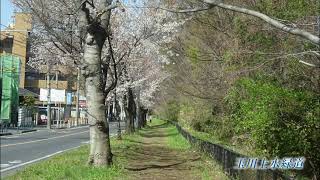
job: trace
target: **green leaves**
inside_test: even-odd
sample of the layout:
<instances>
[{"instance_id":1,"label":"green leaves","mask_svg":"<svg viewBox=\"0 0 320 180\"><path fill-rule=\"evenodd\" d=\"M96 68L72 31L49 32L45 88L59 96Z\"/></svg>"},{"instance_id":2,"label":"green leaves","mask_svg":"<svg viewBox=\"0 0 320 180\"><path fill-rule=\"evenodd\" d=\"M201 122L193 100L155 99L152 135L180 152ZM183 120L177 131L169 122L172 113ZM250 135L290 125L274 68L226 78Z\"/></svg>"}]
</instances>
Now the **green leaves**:
<instances>
[{"instance_id":1,"label":"green leaves","mask_svg":"<svg viewBox=\"0 0 320 180\"><path fill-rule=\"evenodd\" d=\"M314 15L317 11L316 0L293 0L285 1L281 0L279 1L267 0L263 0L265 1L260 1L257 5L257 9L269 15L277 18L291 21L300 18L310 15Z\"/></svg>"},{"instance_id":2,"label":"green leaves","mask_svg":"<svg viewBox=\"0 0 320 180\"><path fill-rule=\"evenodd\" d=\"M264 152L271 156L277 156L281 157L288 156L307 156L317 162L315 154L318 150L310 144L318 144L316 139L320 139L320 135L317 131L320 123L320 97L309 92L286 89L275 84L261 80L255 80L246 78L238 81L227 97L226 100L231 110L231 115L234 119L236 126L235 128L239 134L246 134L250 132L255 146L260 153Z\"/></svg>"}]
</instances>

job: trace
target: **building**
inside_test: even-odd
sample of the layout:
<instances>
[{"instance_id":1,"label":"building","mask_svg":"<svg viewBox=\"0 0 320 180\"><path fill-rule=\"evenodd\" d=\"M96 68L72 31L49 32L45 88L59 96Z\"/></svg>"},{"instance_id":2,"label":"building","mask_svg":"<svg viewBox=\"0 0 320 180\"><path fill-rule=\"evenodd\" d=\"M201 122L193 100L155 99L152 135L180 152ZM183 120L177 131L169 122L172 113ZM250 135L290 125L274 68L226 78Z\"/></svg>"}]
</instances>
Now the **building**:
<instances>
[{"instance_id":1,"label":"building","mask_svg":"<svg viewBox=\"0 0 320 180\"><path fill-rule=\"evenodd\" d=\"M1 30L0 43L0 55L4 55L8 54L13 55L19 57L21 62L20 71L20 80L19 86L20 88L29 90L39 95L40 88L46 88L46 77L47 72L46 67L41 67L37 70L27 65L31 54L30 49L31 45L30 42L29 37L31 33L32 24L31 19L32 21L31 15L27 13L15 13L15 19L14 23L10 25L3 30ZM54 66L50 68L50 76L52 88L60 89L64 89L77 90L72 79L76 75L70 68L61 66ZM59 76L57 81L55 76Z\"/></svg>"},{"instance_id":2,"label":"building","mask_svg":"<svg viewBox=\"0 0 320 180\"><path fill-rule=\"evenodd\" d=\"M0 55L0 98L0 123L10 124L11 123L17 123L17 117L19 102L19 82L20 66L21 62L18 56L10 55Z\"/></svg>"},{"instance_id":3,"label":"building","mask_svg":"<svg viewBox=\"0 0 320 180\"><path fill-rule=\"evenodd\" d=\"M40 89L47 89L47 83L48 71L46 66L40 67L36 69L31 67L27 64L31 57L31 51L30 37L32 25L32 18L30 14L26 13L16 13L14 23L10 25L3 30L1 30L0 45L0 55L12 55L20 59L19 82L19 88L20 102L27 96L31 96L36 97L35 105L37 105L39 110L44 111L46 106L47 106L47 102L39 101L38 97L40 94ZM63 66L59 65L54 65L50 67L49 74L50 88L60 90L64 90L70 94L71 93L75 94L76 89L77 71L68 67ZM68 112L69 116L71 115L72 107L75 107L76 103L75 98L73 98L73 102L68 105L64 102L58 104L56 103L53 104L53 119L56 117L57 111Z\"/></svg>"},{"instance_id":4,"label":"building","mask_svg":"<svg viewBox=\"0 0 320 180\"><path fill-rule=\"evenodd\" d=\"M32 21L31 15L27 13L15 13L15 22L5 29L1 30L0 45L0 54L11 54L19 57L21 62L20 71L20 81L19 86L20 88L24 88L25 82L25 74L26 64L29 58L30 46L28 39L32 27L31 19Z\"/></svg>"}]
</instances>

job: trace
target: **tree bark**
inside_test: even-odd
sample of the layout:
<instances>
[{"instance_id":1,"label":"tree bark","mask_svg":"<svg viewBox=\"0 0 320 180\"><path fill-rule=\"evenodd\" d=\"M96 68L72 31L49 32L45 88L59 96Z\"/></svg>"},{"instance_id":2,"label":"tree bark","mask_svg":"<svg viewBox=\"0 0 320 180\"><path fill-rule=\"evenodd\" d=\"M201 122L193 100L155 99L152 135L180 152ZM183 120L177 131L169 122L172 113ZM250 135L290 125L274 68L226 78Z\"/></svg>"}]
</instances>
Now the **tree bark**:
<instances>
[{"instance_id":1,"label":"tree bark","mask_svg":"<svg viewBox=\"0 0 320 180\"><path fill-rule=\"evenodd\" d=\"M106 117L106 113L104 87L102 83L101 62L101 50L104 40L105 40L104 36L97 33L92 34L88 33L85 45L84 56L84 70L86 83L85 84L86 88L88 111L88 118L90 126L90 151L88 163L95 166L108 165L112 164L112 155L110 146L109 131L109 126Z\"/></svg>"},{"instance_id":2,"label":"tree bark","mask_svg":"<svg viewBox=\"0 0 320 180\"><path fill-rule=\"evenodd\" d=\"M142 114L141 112L142 126L143 127L145 127L147 123L147 116L148 110L143 108L141 110Z\"/></svg>"},{"instance_id":3,"label":"tree bark","mask_svg":"<svg viewBox=\"0 0 320 180\"><path fill-rule=\"evenodd\" d=\"M140 101L140 89L138 86L137 91L137 96L136 100L137 98L136 102L137 106L136 110L137 109L136 113L137 125L137 129L141 129L143 126L142 111L142 109Z\"/></svg>"},{"instance_id":4,"label":"tree bark","mask_svg":"<svg viewBox=\"0 0 320 180\"><path fill-rule=\"evenodd\" d=\"M127 94L124 99L126 99L125 109L126 117L126 132L129 134L133 133L135 130L134 125L135 111L135 104L132 89L130 88L128 88Z\"/></svg>"},{"instance_id":5,"label":"tree bark","mask_svg":"<svg viewBox=\"0 0 320 180\"><path fill-rule=\"evenodd\" d=\"M123 139L121 137L121 131L120 116L120 107L118 107L118 103L116 89L114 91L113 109L113 115L114 119L117 123L118 126L117 129L118 127L117 132L117 139L119 140Z\"/></svg>"}]
</instances>

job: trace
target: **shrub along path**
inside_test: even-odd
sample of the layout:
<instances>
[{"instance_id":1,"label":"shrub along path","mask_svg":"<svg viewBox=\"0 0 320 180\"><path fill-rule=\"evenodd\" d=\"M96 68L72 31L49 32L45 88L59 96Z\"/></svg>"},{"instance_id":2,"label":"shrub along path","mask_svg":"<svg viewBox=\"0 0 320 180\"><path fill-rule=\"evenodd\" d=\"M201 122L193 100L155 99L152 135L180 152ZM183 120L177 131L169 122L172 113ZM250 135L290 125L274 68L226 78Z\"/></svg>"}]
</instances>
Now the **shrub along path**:
<instances>
[{"instance_id":1,"label":"shrub along path","mask_svg":"<svg viewBox=\"0 0 320 180\"><path fill-rule=\"evenodd\" d=\"M128 149L122 152L114 152L115 156L119 155L124 156L127 161L125 168L129 179L149 180L154 179L160 180L181 179L227 179L219 167L213 164L212 160L193 150L188 143L177 131L175 127L160 120L155 120L155 122L139 132L139 136L133 140L130 141L134 144L128 145Z\"/></svg>"}]
</instances>

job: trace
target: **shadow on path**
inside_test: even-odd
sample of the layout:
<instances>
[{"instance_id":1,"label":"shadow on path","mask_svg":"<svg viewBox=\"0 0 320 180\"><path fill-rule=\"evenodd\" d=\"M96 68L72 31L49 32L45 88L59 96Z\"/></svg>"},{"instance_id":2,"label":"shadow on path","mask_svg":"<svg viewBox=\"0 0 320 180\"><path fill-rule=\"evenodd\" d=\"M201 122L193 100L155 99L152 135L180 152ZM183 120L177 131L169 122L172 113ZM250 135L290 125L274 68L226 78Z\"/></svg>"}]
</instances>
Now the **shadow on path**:
<instances>
[{"instance_id":1,"label":"shadow on path","mask_svg":"<svg viewBox=\"0 0 320 180\"><path fill-rule=\"evenodd\" d=\"M139 132L139 140L129 140L133 143L136 144L125 151L121 152L121 156L125 156L128 161L128 165L124 168L128 171L130 179L148 180L151 179L159 180L182 179L202 179L194 170L199 168L200 162L200 156L195 152L188 150L180 150L172 149L168 147L168 137L177 135L177 133L168 133L167 128L171 125L166 123L160 125L150 126L143 130Z\"/></svg>"}]
</instances>

